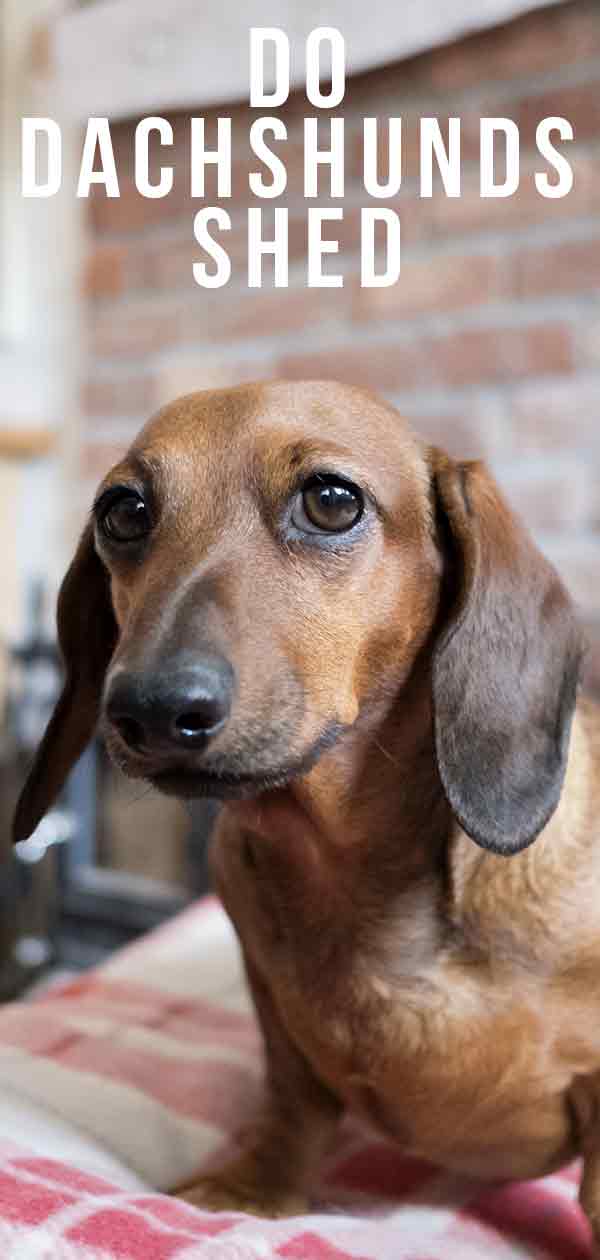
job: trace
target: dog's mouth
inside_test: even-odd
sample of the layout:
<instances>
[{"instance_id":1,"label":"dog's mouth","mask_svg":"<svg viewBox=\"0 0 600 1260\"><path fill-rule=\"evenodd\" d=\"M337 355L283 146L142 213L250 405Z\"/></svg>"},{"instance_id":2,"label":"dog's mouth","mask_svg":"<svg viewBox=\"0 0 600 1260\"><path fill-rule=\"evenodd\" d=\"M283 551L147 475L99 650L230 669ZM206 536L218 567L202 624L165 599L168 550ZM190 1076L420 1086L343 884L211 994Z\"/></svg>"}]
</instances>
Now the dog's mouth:
<instances>
[{"instance_id":1,"label":"dog's mouth","mask_svg":"<svg viewBox=\"0 0 600 1260\"><path fill-rule=\"evenodd\" d=\"M135 777L145 777L160 793L185 799L206 798L225 800L238 800L251 799L269 791L282 788L308 773L316 764L324 753L335 745L348 728L336 721L329 724L316 740L300 755L270 766L261 764L247 767L231 765L222 757L211 765L194 762L187 766L180 761L153 767L136 767Z\"/></svg>"},{"instance_id":2,"label":"dog's mouth","mask_svg":"<svg viewBox=\"0 0 600 1260\"><path fill-rule=\"evenodd\" d=\"M286 786L298 774L284 769L256 775L213 773L178 769L164 770L148 777L155 788L164 794L186 799L209 798L224 800L237 800L250 799L268 791Z\"/></svg>"}]
</instances>

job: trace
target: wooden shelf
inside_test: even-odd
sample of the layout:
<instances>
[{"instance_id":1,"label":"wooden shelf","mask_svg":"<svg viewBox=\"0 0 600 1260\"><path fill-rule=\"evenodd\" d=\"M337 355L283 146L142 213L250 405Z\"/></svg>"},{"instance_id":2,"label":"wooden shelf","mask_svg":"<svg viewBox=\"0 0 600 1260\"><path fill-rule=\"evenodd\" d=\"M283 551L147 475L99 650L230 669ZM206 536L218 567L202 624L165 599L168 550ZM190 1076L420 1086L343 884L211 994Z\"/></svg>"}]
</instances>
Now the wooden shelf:
<instances>
[{"instance_id":1,"label":"wooden shelf","mask_svg":"<svg viewBox=\"0 0 600 1260\"><path fill-rule=\"evenodd\" d=\"M3 426L0 420L0 458L8 459L25 460L41 457L48 454L56 448L57 436L53 430L47 428Z\"/></svg>"}]
</instances>

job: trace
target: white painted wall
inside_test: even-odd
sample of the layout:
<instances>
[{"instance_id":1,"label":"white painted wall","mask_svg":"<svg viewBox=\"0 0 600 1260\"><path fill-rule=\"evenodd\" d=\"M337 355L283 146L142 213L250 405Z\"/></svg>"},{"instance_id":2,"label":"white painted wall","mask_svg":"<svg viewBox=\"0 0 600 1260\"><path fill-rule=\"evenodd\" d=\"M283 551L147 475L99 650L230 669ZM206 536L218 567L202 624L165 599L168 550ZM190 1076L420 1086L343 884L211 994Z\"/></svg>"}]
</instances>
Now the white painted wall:
<instances>
[{"instance_id":1,"label":"white painted wall","mask_svg":"<svg viewBox=\"0 0 600 1260\"><path fill-rule=\"evenodd\" d=\"M72 180L65 180L65 193L47 201L22 199L20 185L20 145L21 117L26 114L57 115L62 123L67 170L71 162L74 129L61 117L53 69L40 55L45 30L62 12L65 0L0 0L0 377L0 430L54 430L57 439L54 457L31 460L1 459L0 480L3 491L3 529L0 538L0 582L12 594L0 606L0 635L19 633L22 618L23 592L30 576L42 573L55 588L72 544L67 540L69 491L74 469L78 424L78 384L81 361L81 330L79 287L83 210L72 194Z\"/></svg>"}]
</instances>

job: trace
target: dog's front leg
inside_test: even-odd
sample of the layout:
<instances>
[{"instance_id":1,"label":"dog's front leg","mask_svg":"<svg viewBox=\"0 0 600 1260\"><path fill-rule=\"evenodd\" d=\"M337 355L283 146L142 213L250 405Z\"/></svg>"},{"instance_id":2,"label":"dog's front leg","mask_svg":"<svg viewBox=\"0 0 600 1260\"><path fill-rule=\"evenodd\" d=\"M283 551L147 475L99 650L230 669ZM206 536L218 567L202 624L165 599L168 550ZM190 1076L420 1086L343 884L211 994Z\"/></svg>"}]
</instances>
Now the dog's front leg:
<instances>
[{"instance_id":1,"label":"dog's front leg","mask_svg":"<svg viewBox=\"0 0 600 1260\"><path fill-rule=\"evenodd\" d=\"M268 988L246 959L248 976L265 1043L267 1095L264 1108L242 1153L229 1164L179 1190L179 1195L189 1202L215 1211L238 1210L269 1217L295 1215L307 1210L309 1185L327 1149L341 1112L341 1103L315 1076L306 1060L290 1039L280 1019Z\"/></svg>"},{"instance_id":2,"label":"dog's front leg","mask_svg":"<svg viewBox=\"0 0 600 1260\"><path fill-rule=\"evenodd\" d=\"M574 1118L578 1142L583 1160L583 1171L579 1197L581 1205L591 1226L593 1239L592 1257L596 1260L600 1260L600 1074L579 1078L570 1090L569 1101Z\"/></svg>"}]
</instances>

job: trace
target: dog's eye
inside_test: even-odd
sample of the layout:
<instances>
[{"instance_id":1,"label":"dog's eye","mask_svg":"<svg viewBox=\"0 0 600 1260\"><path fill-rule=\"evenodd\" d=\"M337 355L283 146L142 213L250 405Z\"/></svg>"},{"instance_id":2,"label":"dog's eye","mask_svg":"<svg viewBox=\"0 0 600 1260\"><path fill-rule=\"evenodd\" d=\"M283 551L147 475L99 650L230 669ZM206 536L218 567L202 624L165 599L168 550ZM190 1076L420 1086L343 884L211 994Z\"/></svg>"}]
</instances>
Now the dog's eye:
<instances>
[{"instance_id":1,"label":"dog's eye","mask_svg":"<svg viewBox=\"0 0 600 1260\"><path fill-rule=\"evenodd\" d=\"M125 491L117 498L112 500L101 514L99 518L99 528L108 540L115 542L129 542L141 539L149 532L151 525L149 514L146 506L140 495L134 491Z\"/></svg>"},{"instance_id":2,"label":"dog's eye","mask_svg":"<svg viewBox=\"0 0 600 1260\"><path fill-rule=\"evenodd\" d=\"M352 484L331 476L321 475L312 478L307 482L297 499L292 514L292 523L299 529L309 532L341 533L350 529L359 521L364 509L364 503L362 495L358 488Z\"/></svg>"}]
</instances>

